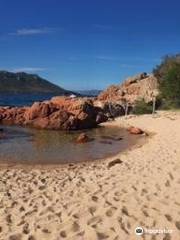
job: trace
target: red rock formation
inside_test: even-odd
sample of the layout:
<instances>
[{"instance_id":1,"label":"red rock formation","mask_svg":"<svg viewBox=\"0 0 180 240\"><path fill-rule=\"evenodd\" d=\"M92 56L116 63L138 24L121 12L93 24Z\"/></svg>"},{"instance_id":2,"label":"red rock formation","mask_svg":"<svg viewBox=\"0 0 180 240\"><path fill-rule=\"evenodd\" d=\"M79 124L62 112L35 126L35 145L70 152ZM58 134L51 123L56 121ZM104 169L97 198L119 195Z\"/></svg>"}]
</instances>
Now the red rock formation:
<instances>
[{"instance_id":1,"label":"red rock formation","mask_svg":"<svg viewBox=\"0 0 180 240\"><path fill-rule=\"evenodd\" d=\"M62 97L57 97L50 100L51 101L38 102L34 103L31 107L17 108L4 107L0 108L0 121L3 123L14 124L26 126L31 126L37 128L47 129L66 130L75 130L79 129L92 128L96 126L103 121L108 120L103 114L100 108L95 106L91 100L79 98L80 99L73 99Z\"/></svg>"},{"instance_id":2,"label":"red rock formation","mask_svg":"<svg viewBox=\"0 0 180 240\"><path fill-rule=\"evenodd\" d=\"M121 85L111 86L108 88L98 96L98 100L106 102L115 102L123 105L126 101L127 102L133 105L134 104L136 100L144 98L143 99L147 102L153 101L152 100L153 95L158 93L157 88L158 90L158 82L156 78L152 75L149 75L145 73L143 73L133 77L129 78L122 83Z\"/></svg>"}]
</instances>

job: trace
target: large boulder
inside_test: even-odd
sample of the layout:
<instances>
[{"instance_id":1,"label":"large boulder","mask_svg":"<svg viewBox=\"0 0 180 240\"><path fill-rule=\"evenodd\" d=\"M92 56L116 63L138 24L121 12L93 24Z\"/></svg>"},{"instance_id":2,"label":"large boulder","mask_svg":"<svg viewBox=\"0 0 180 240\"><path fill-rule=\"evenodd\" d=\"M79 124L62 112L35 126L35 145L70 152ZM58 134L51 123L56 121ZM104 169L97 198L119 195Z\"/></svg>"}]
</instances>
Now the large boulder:
<instances>
[{"instance_id":1,"label":"large boulder","mask_svg":"<svg viewBox=\"0 0 180 240\"><path fill-rule=\"evenodd\" d=\"M37 128L47 129L64 130L74 130L90 128L96 127L100 123L106 121L107 119L103 113L101 108L95 106L92 100L80 98L75 99L63 97L52 98L50 101L39 102L35 102L31 107L21 108L0 108L0 122L5 123L21 125L27 126L31 126Z\"/></svg>"}]
</instances>

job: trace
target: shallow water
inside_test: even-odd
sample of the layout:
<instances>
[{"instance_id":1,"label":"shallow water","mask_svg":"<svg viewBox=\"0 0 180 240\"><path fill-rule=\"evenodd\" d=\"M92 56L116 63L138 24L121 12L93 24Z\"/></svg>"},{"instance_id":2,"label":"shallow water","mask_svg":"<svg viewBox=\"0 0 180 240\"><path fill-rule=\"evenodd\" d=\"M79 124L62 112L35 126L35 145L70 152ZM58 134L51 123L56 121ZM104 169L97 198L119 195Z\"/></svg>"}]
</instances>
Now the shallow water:
<instances>
[{"instance_id":1,"label":"shallow water","mask_svg":"<svg viewBox=\"0 0 180 240\"><path fill-rule=\"evenodd\" d=\"M12 126L1 126L4 130L5 139L0 139L0 163L17 163L40 164L52 164L65 163L87 161L99 159L114 155L134 145L138 140L142 139L142 136L137 136L131 135L124 129L116 127L101 127L94 129L83 131L78 131L69 133L60 131L40 130L31 129ZM85 132L93 140L84 144L77 144L75 140L81 132Z\"/></svg>"}]
</instances>

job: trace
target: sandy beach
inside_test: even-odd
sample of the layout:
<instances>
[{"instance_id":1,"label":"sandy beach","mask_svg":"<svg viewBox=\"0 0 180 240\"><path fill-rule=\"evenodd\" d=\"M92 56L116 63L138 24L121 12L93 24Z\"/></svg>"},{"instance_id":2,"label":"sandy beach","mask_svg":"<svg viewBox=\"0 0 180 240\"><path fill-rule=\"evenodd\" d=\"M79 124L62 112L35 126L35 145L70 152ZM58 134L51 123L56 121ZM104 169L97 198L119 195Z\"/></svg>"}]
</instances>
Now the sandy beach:
<instances>
[{"instance_id":1,"label":"sandy beach","mask_svg":"<svg viewBox=\"0 0 180 240\"><path fill-rule=\"evenodd\" d=\"M67 166L51 166L42 169L34 166L25 168L10 166L2 166L0 172L0 240L60 240L64 239L71 240L101 240L105 239L114 240L133 240L137 239L156 240L180 240L180 166L180 114L177 112L159 112L154 117L150 115L136 116L128 116L128 118L117 118L115 121L106 123L103 125L115 125L123 127L136 126L153 135L143 144L139 144L131 149L108 159L91 163L76 164L71 164ZM162 230L166 229L170 233L162 234L145 234L136 237L135 228L140 225L145 230ZM108 164L116 159L120 159L119 163L109 168Z\"/></svg>"}]
</instances>

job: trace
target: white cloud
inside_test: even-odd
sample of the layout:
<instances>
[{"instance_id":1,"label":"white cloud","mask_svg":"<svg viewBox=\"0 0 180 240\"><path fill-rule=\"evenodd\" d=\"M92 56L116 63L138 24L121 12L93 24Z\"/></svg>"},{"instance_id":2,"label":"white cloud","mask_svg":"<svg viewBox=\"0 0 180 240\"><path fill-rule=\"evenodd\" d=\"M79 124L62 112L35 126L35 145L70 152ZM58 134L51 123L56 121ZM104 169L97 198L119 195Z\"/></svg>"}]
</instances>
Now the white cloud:
<instances>
[{"instance_id":1,"label":"white cloud","mask_svg":"<svg viewBox=\"0 0 180 240\"><path fill-rule=\"evenodd\" d=\"M26 36L37 35L46 34L53 33L55 30L55 28L23 28L21 29L16 30L16 32L8 34L10 35L21 36Z\"/></svg>"},{"instance_id":2,"label":"white cloud","mask_svg":"<svg viewBox=\"0 0 180 240\"><path fill-rule=\"evenodd\" d=\"M18 73L16 72L27 72L32 73L41 72L47 70L45 68L33 67L24 67L20 68L16 68L11 71Z\"/></svg>"}]
</instances>

